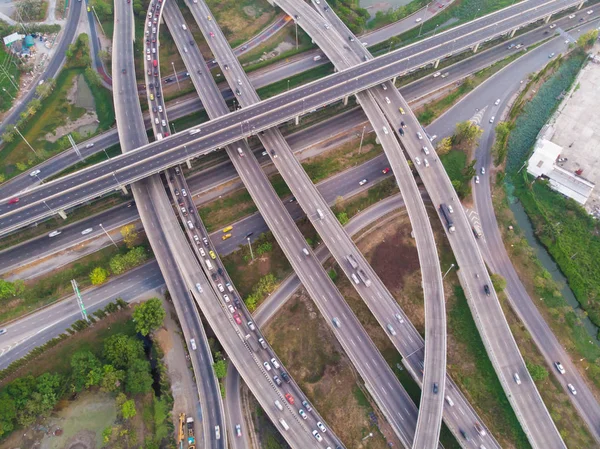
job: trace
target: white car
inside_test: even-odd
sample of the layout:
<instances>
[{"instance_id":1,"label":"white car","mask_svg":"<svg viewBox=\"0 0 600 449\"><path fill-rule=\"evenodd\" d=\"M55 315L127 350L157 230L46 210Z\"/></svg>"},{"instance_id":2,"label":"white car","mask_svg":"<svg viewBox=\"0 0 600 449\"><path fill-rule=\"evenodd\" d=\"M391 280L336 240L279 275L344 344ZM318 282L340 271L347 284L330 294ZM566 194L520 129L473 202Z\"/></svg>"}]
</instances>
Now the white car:
<instances>
[{"instance_id":1,"label":"white car","mask_svg":"<svg viewBox=\"0 0 600 449\"><path fill-rule=\"evenodd\" d=\"M35 170L30 173L30 177L34 177L38 175L41 171L39 170Z\"/></svg>"},{"instance_id":2,"label":"white car","mask_svg":"<svg viewBox=\"0 0 600 449\"><path fill-rule=\"evenodd\" d=\"M202 257L205 257L206 255L206 254L203 248L201 247L199 247L199 251Z\"/></svg>"},{"instance_id":3,"label":"white car","mask_svg":"<svg viewBox=\"0 0 600 449\"><path fill-rule=\"evenodd\" d=\"M185 24L182 24L182 28L183 30L187 30L187 28Z\"/></svg>"},{"instance_id":4,"label":"white car","mask_svg":"<svg viewBox=\"0 0 600 449\"><path fill-rule=\"evenodd\" d=\"M93 228L88 228L84 230L80 233L83 235L86 235L92 232Z\"/></svg>"},{"instance_id":5,"label":"white car","mask_svg":"<svg viewBox=\"0 0 600 449\"><path fill-rule=\"evenodd\" d=\"M423 138L421 133L419 132L416 133L418 138L420 139L418 140L422 140Z\"/></svg>"},{"instance_id":6,"label":"white car","mask_svg":"<svg viewBox=\"0 0 600 449\"><path fill-rule=\"evenodd\" d=\"M389 134L387 127L384 126L383 129L383 131L386 135Z\"/></svg>"},{"instance_id":7,"label":"white car","mask_svg":"<svg viewBox=\"0 0 600 449\"><path fill-rule=\"evenodd\" d=\"M415 157L415 162L418 166L419 164L420 166L421 162L419 157Z\"/></svg>"},{"instance_id":8,"label":"white car","mask_svg":"<svg viewBox=\"0 0 600 449\"><path fill-rule=\"evenodd\" d=\"M386 102L387 104L391 104L391 102L389 98L390 97L385 97Z\"/></svg>"},{"instance_id":9,"label":"white car","mask_svg":"<svg viewBox=\"0 0 600 449\"><path fill-rule=\"evenodd\" d=\"M479 184L480 180L479 181L479 176L475 176L475 183L478 184Z\"/></svg>"},{"instance_id":10,"label":"white car","mask_svg":"<svg viewBox=\"0 0 600 449\"><path fill-rule=\"evenodd\" d=\"M425 167L429 167L430 165L427 159L425 157L424 159L424 163Z\"/></svg>"},{"instance_id":11,"label":"white car","mask_svg":"<svg viewBox=\"0 0 600 449\"><path fill-rule=\"evenodd\" d=\"M560 373L564 375L566 372L566 371L560 362L558 362L558 361L554 363L555 366Z\"/></svg>"},{"instance_id":12,"label":"white car","mask_svg":"<svg viewBox=\"0 0 600 449\"><path fill-rule=\"evenodd\" d=\"M396 312L395 317L398 321L398 322L402 324L403 322L404 324L404 319L402 317L398 312L397 314Z\"/></svg>"},{"instance_id":13,"label":"white car","mask_svg":"<svg viewBox=\"0 0 600 449\"><path fill-rule=\"evenodd\" d=\"M494 104L497 106L500 104L501 100L499 99L497 99Z\"/></svg>"},{"instance_id":14,"label":"white car","mask_svg":"<svg viewBox=\"0 0 600 449\"><path fill-rule=\"evenodd\" d=\"M303 409L299 409L299 413L301 417L305 420L307 419L307 416Z\"/></svg>"},{"instance_id":15,"label":"white car","mask_svg":"<svg viewBox=\"0 0 600 449\"><path fill-rule=\"evenodd\" d=\"M217 286L219 291L222 293L224 292L224 288L222 284L220 282Z\"/></svg>"},{"instance_id":16,"label":"white car","mask_svg":"<svg viewBox=\"0 0 600 449\"><path fill-rule=\"evenodd\" d=\"M280 366L276 359L275 358L271 358L271 362L273 365L275 369L279 369L280 367Z\"/></svg>"},{"instance_id":17,"label":"white car","mask_svg":"<svg viewBox=\"0 0 600 449\"><path fill-rule=\"evenodd\" d=\"M359 182L359 186L362 186L368 182L368 181L366 178L360 181Z\"/></svg>"},{"instance_id":18,"label":"white car","mask_svg":"<svg viewBox=\"0 0 600 449\"><path fill-rule=\"evenodd\" d=\"M494 123L495 117L496 116L492 116L489 121L489 123Z\"/></svg>"},{"instance_id":19,"label":"white car","mask_svg":"<svg viewBox=\"0 0 600 449\"><path fill-rule=\"evenodd\" d=\"M572 14L567 17L570 19L574 19L576 16L573 14Z\"/></svg>"},{"instance_id":20,"label":"white car","mask_svg":"<svg viewBox=\"0 0 600 449\"><path fill-rule=\"evenodd\" d=\"M317 441L321 442L322 441L322 437L321 436L318 432L319 431L313 430L312 435L313 433L313 435L317 440Z\"/></svg>"},{"instance_id":21,"label":"white car","mask_svg":"<svg viewBox=\"0 0 600 449\"><path fill-rule=\"evenodd\" d=\"M518 373L514 373L513 377L515 382L516 382L517 385L520 385L521 384L520 375L519 377Z\"/></svg>"},{"instance_id":22,"label":"white car","mask_svg":"<svg viewBox=\"0 0 600 449\"><path fill-rule=\"evenodd\" d=\"M0 329L0 335L2 335L7 332L6 329Z\"/></svg>"},{"instance_id":23,"label":"white car","mask_svg":"<svg viewBox=\"0 0 600 449\"><path fill-rule=\"evenodd\" d=\"M228 303L230 302L230 299L228 295L226 293L225 295L224 293L223 298L227 304Z\"/></svg>"},{"instance_id":24,"label":"white car","mask_svg":"<svg viewBox=\"0 0 600 449\"><path fill-rule=\"evenodd\" d=\"M271 369L271 367L269 363L268 362L264 362L263 365L267 371L270 371Z\"/></svg>"},{"instance_id":25,"label":"white car","mask_svg":"<svg viewBox=\"0 0 600 449\"><path fill-rule=\"evenodd\" d=\"M593 14L594 11L593 10L589 10L588 12L587 10L587 15L589 15ZM575 392L574 394L576 394Z\"/></svg>"},{"instance_id":26,"label":"white car","mask_svg":"<svg viewBox=\"0 0 600 449\"><path fill-rule=\"evenodd\" d=\"M481 175L485 175L485 167L481 167Z\"/></svg>"},{"instance_id":27,"label":"white car","mask_svg":"<svg viewBox=\"0 0 600 449\"><path fill-rule=\"evenodd\" d=\"M240 424L236 424L235 428L236 434L237 437L241 437L242 433L241 430L241 426ZM197 0L194 2L196 3Z\"/></svg>"},{"instance_id":28,"label":"white car","mask_svg":"<svg viewBox=\"0 0 600 449\"><path fill-rule=\"evenodd\" d=\"M577 395L577 392L574 386L570 383L569 382L568 387L569 389L573 395Z\"/></svg>"},{"instance_id":29,"label":"white car","mask_svg":"<svg viewBox=\"0 0 600 449\"><path fill-rule=\"evenodd\" d=\"M453 209L451 205L448 204L447 206L449 213L453 213Z\"/></svg>"},{"instance_id":30,"label":"white car","mask_svg":"<svg viewBox=\"0 0 600 449\"><path fill-rule=\"evenodd\" d=\"M320 422L317 422L317 426L321 431L321 432L325 433L326 432L326 428L325 427L322 423L322 422L318 421Z\"/></svg>"},{"instance_id":31,"label":"white car","mask_svg":"<svg viewBox=\"0 0 600 449\"><path fill-rule=\"evenodd\" d=\"M232 314L235 313L235 309L236 310L234 306L230 304L227 305L228 309Z\"/></svg>"},{"instance_id":32,"label":"white car","mask_svg":"<svg viewBox=\"0 0 600 449\"><path fill-rule=\"evenodd\" d=\"M422 18L416 18L415 21L417 23L421 22L422 20Z\"/></svg>"},{"instance_id":33,"label":"white car","mask_svg":"<svg viewBox=\"0 0 600 449\"><path fill-rule=\"evenodd\" d=\"M58 230L57 230L50 232L48 236L51 238L56 236L60 235L62 231Z\"/></svg>"},{"instance_id":34,"label":"white car","mask_svg":"<svg viewBox=\"0 0 600 449\"><path fill-rule=\"evenodd\" d=\"M187 193L185 189L181 189L181 192L184 198L185 197L187 196Z\"/></svg>"},{"instance_id":35,"label":"white car","mask_svg":"<svg viewBox=\"0 0 600 449\"><path fill-rule=\"evenodd\" d=\"M200 283L197 283L196 286L197 290L199 293L203 293L203 290Z\"/></svg>"}]
</instances>

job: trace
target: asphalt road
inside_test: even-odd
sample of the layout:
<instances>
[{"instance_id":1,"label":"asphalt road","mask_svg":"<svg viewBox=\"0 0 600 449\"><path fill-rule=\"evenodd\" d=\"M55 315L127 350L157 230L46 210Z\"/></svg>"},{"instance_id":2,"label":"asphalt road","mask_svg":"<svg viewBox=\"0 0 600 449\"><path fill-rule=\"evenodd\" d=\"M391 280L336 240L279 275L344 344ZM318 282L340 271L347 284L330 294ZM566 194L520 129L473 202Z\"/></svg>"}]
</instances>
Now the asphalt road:
<instances>
[{"instance_id":1,"label":"asphalt road","mask_svg":"<svg viewBox=\"0 0 600 449\"><path fill-rule=\"evenodd\" d=\"M221 147L251 133L266 129L313 108L328 103L347 94L373 86L413 67L419 66L493 36L514 28L534 19L574 4L573 0L558 0L538 6L533 0L515 5L396 51L269 99L210 122L203 127L203 132L193 136L185 132L127 154L44 185L21 197L20 203L9 205L5 203L0 206L0 228L3 233L51 213L60 208L66 208L119 186L122 182L131 182L179 162L206 152L208 148ZM187 147L189 143L198 140L200 146L197 151ZM141 161L147 156L153 156L146 164Z\"/></svg>"},{"instance_id":2,"label":"asphalt road","mask_svg":"<svg viewBox=\"0 0 600 449\"><path fill-rule=\"evenodd\" d=\"M540 351L544 356L550 372L554 374L566 394L588 426L595 439L600 442L600 407L575 365L537 309L520 280L505 249L495 216L491 195L491 188L493 161L491 150L494 138L494 125L489 123L490 117L495 116L497 122L505 112L509 102L522 86L518 80L525 79L529 73L538 71L548 63L548 54L553 53L560 54L566 48L564 36L559 36L512 64L510 70L503 70L479 87L430 126L427 131L438 133L443 137L452 134L454 123L481 116L480 125L484 130L479 146L476 151L477 171L480 176L480 185L473 184L473 193L477 214L471 218L481 224L484 236L479 245L486 261L493 271L503 276L507 281L506 293L513 308L527 328ZM581 26L569 33L575 40L581 34L598 26L598 20ZM554 361L560 361L566 369L566 375L559 374L554 365ZM567 388L568 383L574 384L578 394L573 396ZM566 26L577 21L565 17L561 22ZM482 167L486 168L488 174L483 176L480 172ZM494 104L500 98L499 106Z\"/></svg>"}]
</instances>

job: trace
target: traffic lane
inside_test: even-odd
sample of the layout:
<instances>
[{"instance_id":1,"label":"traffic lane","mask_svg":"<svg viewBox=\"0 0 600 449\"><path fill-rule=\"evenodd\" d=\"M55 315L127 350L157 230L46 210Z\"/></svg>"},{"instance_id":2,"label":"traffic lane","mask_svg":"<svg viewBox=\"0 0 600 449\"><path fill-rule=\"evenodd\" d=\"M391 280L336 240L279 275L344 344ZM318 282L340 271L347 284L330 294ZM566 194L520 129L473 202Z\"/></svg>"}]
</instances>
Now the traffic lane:
<instances>
[{"instance_id":1,"label":"traffic lane","mask_svg":"<svg viewBox=\"0 0 600 449\"><path fill-rule=\"evenodd\" d=\"M405 49L403 49L395 52L391 54L383 56L379 58L375 61L376 63L380 64L383 62L389 62L389 57L395 58L397 59L408 55L403 55ZM417 50L420 50L423 44L419 44L419 45L415 47L415 46L408 47L406 48L410 51L407 53L413 52ZM436 48L434 52L435 54L431 56L433 57L440 56L444 53L443 51L439 51L439 48ZM342 72L337 74L338 78L341 75L349 75L351 71L344 71L348 73L346 73ZM510 24L511 26L513 21L515 25L519 23L520 23L520 17L518 21L513 18ZM475 34L485 36L484 30L477 33ZM437 36L439 37L441 35L445 35L445 38L449 36L444 33L439 33L441 34ZM369 67L361 67L360 70L364 71ZM301 88L297 88L299 89L294 89L294 91L300 91L303 89ZM371 63L367 63L363 65L365 66L369 66L367 65L372 64L373 60ZM545 9L550 10L554 9L554 5L552 8L547 8ZM486 17L486 21L490 21L489 17ZM523 4L518 4L514 6L519 6ZM450 47L454 49L454 44ZM355 76L353 72L350 76ZM264 105L265 102L260 103ZM541 10L543 8L539 8L541 12ZM424 43L428 45L428 42ZM303 98L306 95L302 95ZM281 98L277 99L281 101ZM526 3L531 3L529 2L523 2ZM565 3L563 2L557 2L560 3ZM402 71L401 67L399 70ZM456 46L457 48L460 46ZM171 143L175 143L174 141ZM408 64L405 65L408 66ZM463 27L458 27L461 28ZM247 112L249 111L244 111Z\"/></svg>"}]
</instances>

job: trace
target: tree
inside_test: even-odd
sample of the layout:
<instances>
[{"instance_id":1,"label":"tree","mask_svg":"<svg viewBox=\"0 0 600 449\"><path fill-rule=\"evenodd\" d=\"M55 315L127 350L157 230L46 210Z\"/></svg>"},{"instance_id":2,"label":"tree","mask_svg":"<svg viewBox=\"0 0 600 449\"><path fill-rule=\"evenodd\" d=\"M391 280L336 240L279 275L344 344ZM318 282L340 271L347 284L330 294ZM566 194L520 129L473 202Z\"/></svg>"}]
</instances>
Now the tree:
<instances>
[{"instance_id":1,"label":"tree","mask_svg":"<svg viewBox=\"0 0 600 449\"><path fill-rule=\"evenodd\" d=\"M585 33L580 36L577 40L577 45L583 48L588 48L592 46L598 38L598 30L592 30L590 31Z\"/></svg>"},{"instance_id":2,"label":"tree","mask_svg":"<svg viewBox=\"0 0 600 449\"><path fill-rule=\"evenodd\" d=\"M0 438L10 433L14 428L15 423L17 415L17 411L14 399L4 390L0 395Z\"/></svg>"},{"instance_id":3,"label":"tree","mask_svg":"<svg viewBox=\"0 0 600 449\"><path fill-rule=\"evenodd\" d=\"M134 360L144 358L144 352L141 342L134 338L123 334L116 334L106 339L104 345L104 358L117 369L126 369Z\"/></svg>"},{"instance_id":4,"label":"tree","mask_svg":"<svg viewBox=\"0 0 600 449\"><path fill-rule=\"evenodd\" d=\"M92 270L92 271L89 276L90 280L93 285L101 285L105 282L109 275L109 272L105 269L101 267L97 267Z\"/></svg>"},{"instance_id":5,"label":"tree","mask_svg":"<svg viewBox=\"0 0 600 449\"><path fill-rule=\"evenodd\" d=\"M100 383L100 387L102 391L109 392L113 392L118 390L124 379L125 375L125 371L115 369L113 365L103 365L103 374L102 379Z\"/></svg>"},{"instance_id":6,"label":"tree","mask_svg":"<svg viewBox=\"0 0 600 449\"><path fill-rule=\"evenodd\" d=\"M454 135L452 137L452 143L456 145L461 145L469 147L476 143L484 130L468 120L463 122L459 122L456 126Z\"/></svg>"},{"instance_id":7,"label":"tree","mask_svg":"<svg viewBox=\"0 0 600 449\"><path fill-rule=\"evenodd\" d=\"M338 275L335 269L334 270L333 268L328 271L328 274L331 280L334 282L337 280L338 276Z\"/></svg>"},{"instance_id":8,"label":"tree","mask_svg":"<svg viewBox=\"0 0 600 449\"><path fill-rule=\"evenodd\" d=\"M157 329L161 326L166 316L166 312L162 306L161 300L157 298L153 298L136 306L133 312L133 319L135 323L136 331L145 336Z\"/></svg>"},{"instance_id":9,"label":"tree","mask_svg":"<svg viewBox=\"0 0 600 449\"><path fill-rule=\"evenodd\" d=\"M227 366L224 360L222 359L216 361L213 365L213 367L215 374L218 379L222 379L226 376L227 372Z\"/></svg>"},{"instance_id":10,"label":"tree","mask_svg":"<svg viewBox=\"0 0 600 449\"><path fill-rule=\"evenodd\" d=\"M152 389L153 380L150 374L150 364L147 360L137 359L132 362L127 370L126 379L126 391L132 394L143 394L148 392Z\"/></svg>"},{"instance_id":11,"label":"tree","mask_svg":"<svg viewBox=\"0 0 600 449\"><path fill-rule=\"evenodd\" d=\"M534 381L541 382L547 379L549 374L547 370L543 366L532 363L526 361L526 366L531 376Z\"/></svg>"},{"instance_id":12,"label":"tree","mask_svg":"<svg viewBox=\"0 0 600 449\"><path fill-rule=\"evenodd\" d=\"M135 400L131 399L125 402L121 407L121 413L124 419L127 420L134 417L137 413L135 405Z\"/></svg>"},{"instance_id":13,"label":"tree","mask_svg":"<svg viewBox=\"0 0 600 449\"><path fill-rule=\"evenodd\" d=\"M79 350L71 357L72 379L76 391L80 391L91 386L96 385L100 383L102 371L100 362L96 356L89 350Z\"/></svg>"},{"instance_id":14,"label":"tree","mask_svg":"<svg viewBox=\"0 0 600 449\"><path fill-rule=\"evenodd\" d=\"M134 247L139 235L134 224L129 224L121 227L120 232L126 245L130 249Z\"/></svg>"},{"instance_id":15,"label":"tree","mask_svg":"<svg viewBox=\"0 0 600 449\"><path fill-rule=\"evenodd\" d=\"M346 212L340 212L337 214L337 218L341 225L343 226L349 222L349 220L348 216Z\"/></svg>"},{"instance_id":16,"label":"tree","mask_svg":"<svg viewBox=\"0 0 600 449\"><path fill-rule=\"evenodd\" d=\"M507 284L505 279L500 275L495 273L490 275L491 280L493 286L496 291L497 292L501 292L505 290Z\"/></svg>"},{"instance_id":17,"label":"tree","mask_svg":"<svg viewBox=\"0 0 600 449\"><path fill-rule=\"evenodd\" d=\"M452 148L452 140L449 136L440 140L436 148L436 152L437 152L439 156L441 156L448 153Z\"/></svg>"},{"instance_id":18,"label":"tree","mask_svg":"<svg viewBox=\"0 0 600 449\"><path fill-rule=\"evenodd\" d=\"M16 296L17 292L16 285L12 282L0 279L0 299L5 299L10 298Z\"/></svg>"}]
</instances>

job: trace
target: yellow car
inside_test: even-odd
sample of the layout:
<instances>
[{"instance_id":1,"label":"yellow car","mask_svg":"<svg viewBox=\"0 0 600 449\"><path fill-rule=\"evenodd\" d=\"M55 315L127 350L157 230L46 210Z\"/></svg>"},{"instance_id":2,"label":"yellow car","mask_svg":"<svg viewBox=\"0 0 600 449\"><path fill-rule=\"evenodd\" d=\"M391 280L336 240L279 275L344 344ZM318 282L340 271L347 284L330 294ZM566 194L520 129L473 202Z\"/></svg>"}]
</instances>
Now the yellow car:
<instances>
[{"instance_id":1,"label":"yellow car","mask_svg":"<svg viewBox=\"0 0 600 449\"><path fill-rule=\"evenodd\" d=\"M233 235L229 233L224 235L223 234L222 239L223 241L228 239Z\"/></svg>"},{"instance_id":2,"label":"yellow car","mask_svg":"<svg viewBox=\"0 0 600 449\"><path fill-rule=\"evenodd\" d=\"M210 250L209 253L210 256L213 260L216 259L216 253L215 255L214 251Z\"/></svg>"},{"instance_id":3,"label":"yellow car","mask_svg":"<svg viewBox=\"0 0 600 449\"><path fill-rule=\"evenodd\" d=\"M232 226L228 226L222 229L222 231L223 233L227 233L233 229L233 227Z\"/></svg>"},{"instance_id":4,"label":"yellow car","mask_svg":"<svg viewBox=\"0 0 600 449\"><path fill-rule=\"evenodd\" d=\"M150 96L151 101L154 101L154 94L151 93Z\"/></svg>"},{"instance_id":5,"label":"yellow car","mask_svg":"<svg viewBox=\"0 0 600 449\"><path fill-rule=\"evenodd\" d=\"M403 116L405 113L405 112L403 108L401 107L399 107L399 111Z\"/></svg>"},{"instance_id":6,"label":"yellow car","mask_svg":"<svg viewBox=\"0 0 600 449\"><path fill-rule=\"evenodd\" d=\"M207 18L207 20L211 21L212 19L210 15L208 15Z\"/></svg>"}]
</instances>

